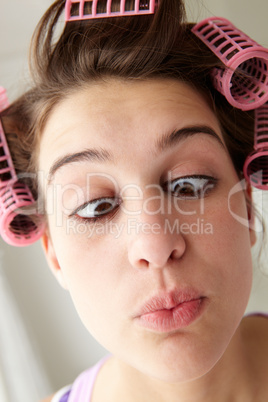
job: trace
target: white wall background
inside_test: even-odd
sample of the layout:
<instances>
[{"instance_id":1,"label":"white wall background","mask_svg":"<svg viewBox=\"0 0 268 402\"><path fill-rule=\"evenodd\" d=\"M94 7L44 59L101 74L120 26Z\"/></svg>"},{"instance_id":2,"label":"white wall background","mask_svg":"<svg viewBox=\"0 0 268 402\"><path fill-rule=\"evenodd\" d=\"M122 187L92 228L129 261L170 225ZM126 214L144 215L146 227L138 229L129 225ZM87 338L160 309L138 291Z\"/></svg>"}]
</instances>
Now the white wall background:
<instances>
[{"instance_id":1,"label":"white wall background","mask_svg":"<svg viewBox=\"0 0 268 402\"><path fill-rule=\"evenodd\" d=\"M91 337L84 328L74 310L68 294L59 287L48 269L39 244L20 249L11 247L0 241L1 254L3 259L4 270L27 329L29 338L36 356L42 363L50 384L44 392L49 393L72 381L78 373L98 360L105 352ZM27 54L31 35L36 24L42 14L53 1L47 0L0 0L0 85L6 87L11 101L24 90L27 80ZM268 46L268 31L267 26L268 4L267 0L186 0L189 18L194 21L198 21L202 18L213 15L218 15L230 19L234 24L263 45ZM252 295L247 311L259 310L268 311L268 279L262 276L257 267ZM259 204L268 207L268 195L259 195ZM264 254L262 258L264 270L268 256Z\"/></svg>"}]
</instances>

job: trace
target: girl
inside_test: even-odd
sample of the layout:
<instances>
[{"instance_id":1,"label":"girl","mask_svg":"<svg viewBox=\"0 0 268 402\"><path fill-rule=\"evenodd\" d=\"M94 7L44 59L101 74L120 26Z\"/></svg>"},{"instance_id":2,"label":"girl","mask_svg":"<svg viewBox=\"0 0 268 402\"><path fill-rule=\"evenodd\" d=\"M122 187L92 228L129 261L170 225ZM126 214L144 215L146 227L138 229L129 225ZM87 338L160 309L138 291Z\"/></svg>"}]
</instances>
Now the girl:
<instances>
[{"instance_id":1,"label":"girl","mask_svg":"<svg viewBox=\"0 0 268 402\"><path fill-rule=\"evenodd\" d=\"M243 167L253 149L255 112L241 110L228 102L214 87L210 72L224 67L222 62L192 31L193 25L186 23L183 2L178 0L163 0L158 4L141 2L135 11L131 2L125 4L126 15L110 16L105 1L99 1L94 15L95 2L57 0L46 13L38 26L33 40L32 55L33 88L2 112L2 121L19 182L30 187L35 203L21 208L10 225L17 237L34 232L34 240L41 236L44 249L50 268L61 285L69 291L78 313L86 327L111 354L46 401L140 402L144 401L247 402L267 400L268 390L266 375L268 368L268 324L266 318L257 316L243 318L252 285L251 246L255 243L254 214L251 199L251 183L244 180ZM251 69L240 68L236 83L247 88ZM66 23L59 37L54 37L59 19L65 9ZM113 0L111 12L118 12L123 5ZM24 213L23 230L16 218ZM258 167L267 161L265 152Z\"/></svg>"}]
</instances>

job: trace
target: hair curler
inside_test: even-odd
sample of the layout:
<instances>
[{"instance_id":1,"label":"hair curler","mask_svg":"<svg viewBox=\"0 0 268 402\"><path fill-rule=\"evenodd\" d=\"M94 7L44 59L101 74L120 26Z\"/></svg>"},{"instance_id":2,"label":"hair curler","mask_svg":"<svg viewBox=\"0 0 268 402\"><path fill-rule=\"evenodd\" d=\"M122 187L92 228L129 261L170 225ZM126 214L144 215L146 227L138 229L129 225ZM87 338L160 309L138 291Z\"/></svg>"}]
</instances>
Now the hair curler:
<instances>
[{"instance_id":1,"label":"hair curler","mask_svg":"<svg viewBox=\"0 0 268 402\"><path fill-rule=\"evenodd\" d=\"M133 7L129 5L131 4L125 0L120 0L120 11L117 10L114 5L116 1L112 0L92 0L88 1L82 0L66 0L65 9L65 22L110 17L143 15L152 14L156 11L155 10L157 4L156 0L136 0L132 2ZM106 12L98 11L98 5L105 5Z\"/></svg>"},{"instance_id":2,"label":"hair curler","mask_svg":"<svg viewBox=\"0 0 268 402\"><path fill-rule=\"evenodd\" d=\"M224 18L213 17L203 20L192 28L192 32L209 47L225 66L225 68L217 67L213 69L212 74L213 83L215 88L226 97L227 101L234 107L244 110L250 110L258 108L267 102L268 98L268 50L261 46L250 38Z\"/></svg>"},{"instance_id":3,"label":"hair curler","mask_svg":"<svg viewBox=\"0 0 268 402\"><path fill-rule=\"evenodd\" d=\"M34 207L35 201L28 186L19 182L16 174L8 146L2 124L0 119L0 233L4 241L13 246L25 246L34 243L42 236L44 228L44 224L36 212L36 208ZM8 100L6 96L6 92L4 88L0 87L0 111L3 111L8 105ZM19 211L23 206L28 208L27 214L23 210ZM33 210L30 216L31 209Z\"/></svg>"},{"instance_id":4,"label":"hair curler","mask_svg":"<svg viewBox=\"0 0 268 402\"><path fill-rule=\"evenodd\" d=\"M259 189L264 190L268 190L268 104L266 104L261 107L255 110L255 122L254 145L254 150L247 158L244 165L243 169L244 175L248 182L253 186Z\"/></svg>"}]
</instances>

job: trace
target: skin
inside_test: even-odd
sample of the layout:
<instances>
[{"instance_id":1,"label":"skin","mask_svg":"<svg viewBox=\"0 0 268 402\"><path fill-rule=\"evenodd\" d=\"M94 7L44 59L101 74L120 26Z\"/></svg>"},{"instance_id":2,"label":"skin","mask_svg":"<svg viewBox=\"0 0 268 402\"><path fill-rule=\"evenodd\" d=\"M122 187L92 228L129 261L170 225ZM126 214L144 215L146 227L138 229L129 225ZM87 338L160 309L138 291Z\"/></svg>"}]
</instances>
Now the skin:
<instances>
[{"instance_id":1,"label":"skin","mask_svg":"<svg viewBox=\"0 0 268 402\"><path fill-rule=\"evenodd\" d=\"M228 206L228 195L239 180L224 143L218 121L204 97L187 85L176 81L156 80L141 82L127 82L112 79L80 89L55 107L45 127L40 144L39 168L46 179L40 184L45 195L48 214L48 230L43 239L44 250L50 267L61 285L69 291L83 323L96 339L113 354L98 376L92 401L199 401L252 401L256 394L255 362L257 351L252 352L251 340L254 335L241 321L249 298L252 281L251 247L255 241L254 232L235 218L235 214L247 221L246 193L242 189L233 195ZM189 288L197 289L205 298L206 304L201 316L186 328L163 333L143 328L135 318L142 305L153 295L166 291ZM170 178L174 179L195 174L213 176L218 182L200 199L175 199L171 211L167 210L167 195L161 194L162 183ZM97 225L102 229L112 223L124 228L118 237L110 231L92 234L94 223L78 222L68 215L85 203L98 197L119 197L122 204ZM204 125L213 129L224 145L210 135L202 133L185 138L159 153L155 150L155 141L168 133L194 125ZM83 151L89 148L107 150L112 156L111 161L81 160L60 166L49 182L48 174L53 164L65 155ZM163 227L167 219L172 224L177 220L186 227L201 220L211 228L213 233L164 233ZM147 231L126 230L130 220L147 227ZM87 173L92 175L88 192ZM153 224L159 224L157 234L153 229Z\"/></svg>"}]
</instances>

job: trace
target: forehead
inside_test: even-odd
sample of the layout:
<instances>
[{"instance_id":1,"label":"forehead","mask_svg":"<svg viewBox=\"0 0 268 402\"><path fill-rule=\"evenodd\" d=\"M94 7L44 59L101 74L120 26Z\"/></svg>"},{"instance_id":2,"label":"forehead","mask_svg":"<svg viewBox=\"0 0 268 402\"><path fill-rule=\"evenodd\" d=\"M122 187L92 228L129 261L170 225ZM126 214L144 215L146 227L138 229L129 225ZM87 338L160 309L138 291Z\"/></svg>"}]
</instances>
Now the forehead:
<instances>
[{"instance_id":1,"label":"forehead","mask_svg":"<svg viewBox=\"0 0 268 402\"><path fill-rule=\"evenodd\" d=\"M89 147L101 147L111 149L114 154L120 156L124 151L129 152L131 146L132 152L136 150L140 153L155 142L158 137L185 126L194 125L209 125L220 134L218 122L208 103L200 93L184 83L172 80L122 81L112 79L105 82L92 84L71 94L55 107L48 120L42 135L40 147L39 167L52 162L56 158L67 153L77 152Z\"/></svg>"}]
</instances>

